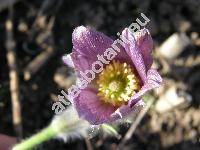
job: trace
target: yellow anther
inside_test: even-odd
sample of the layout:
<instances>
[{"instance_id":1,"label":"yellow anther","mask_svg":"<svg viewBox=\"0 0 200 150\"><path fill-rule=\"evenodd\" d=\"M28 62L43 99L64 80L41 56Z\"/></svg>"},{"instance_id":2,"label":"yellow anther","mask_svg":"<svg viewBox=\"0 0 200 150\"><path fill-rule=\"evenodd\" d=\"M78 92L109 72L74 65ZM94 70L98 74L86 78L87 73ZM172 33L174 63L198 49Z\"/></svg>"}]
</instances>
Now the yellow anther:
<instances>
[{"instance_id":1,"label":"yellow anther","mask_svg":"<svg viewBox=\"0 0 200 150\"><path fill-rule=\"evenodd\" d=\"M98 92L99 90L98 95L103 102L108 103L115 106L119 106L127 103L133 95L134 94L138 91L139 91L140 87L139 78L134 68L130 65L126 63L122 63L119 61L114 61L112 62L104 68L104 70L99 75L99 77L97 81L97 85L99 85Z\"/></svg>"}]
</instances>

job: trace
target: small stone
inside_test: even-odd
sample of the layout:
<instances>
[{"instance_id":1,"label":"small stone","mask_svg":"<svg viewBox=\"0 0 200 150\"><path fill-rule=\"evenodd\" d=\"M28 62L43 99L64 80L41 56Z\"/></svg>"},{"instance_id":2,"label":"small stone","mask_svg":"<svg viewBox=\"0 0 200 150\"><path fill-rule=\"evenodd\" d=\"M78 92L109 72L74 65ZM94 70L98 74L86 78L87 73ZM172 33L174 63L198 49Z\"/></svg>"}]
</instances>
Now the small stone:
<instances>
[{"instance_id":1,"label":"small stone","mask_svg":"<svg viewBox=\"0 0 200 150\"><path fill-rule=\"evenodd\" d=\"M176 86L173 86L171 87L160 97L155 106L156 111L160 113L164 113L177 107L185 104L185 105L189 103L192 99L190 95L183 91L179 92L178 91Z\"/></svg>"},{"instance_id":2,"label":"small stone","mask_svg":"<svg viewBox=\"0 0 200 150\"><path fill-rule=\"evenodd\" d=\"M159 51L162 56L166 58L172 60L170 59L174 59L181 54L184 49L188 46L189 46L190 42L190 39L185 35L187 34L182 33L178 34L180 33L175 33L172 35L160 46Z\"/></svg>"}]
</instances>

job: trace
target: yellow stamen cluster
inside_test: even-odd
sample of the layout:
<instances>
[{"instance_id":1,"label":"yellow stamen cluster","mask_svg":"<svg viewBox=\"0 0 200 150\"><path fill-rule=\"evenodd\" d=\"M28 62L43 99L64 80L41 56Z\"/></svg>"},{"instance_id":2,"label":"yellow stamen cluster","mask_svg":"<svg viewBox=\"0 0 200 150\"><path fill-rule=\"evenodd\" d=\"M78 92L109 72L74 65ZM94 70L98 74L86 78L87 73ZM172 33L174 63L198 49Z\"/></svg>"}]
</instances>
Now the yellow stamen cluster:
<instances>
[{"instance_id":1,"label":"yellow stamen cluster","mask_svg":"<svg viewBox=\"0 0 200 150\"><path fill-rule=\"evenodd\" d=\"M114 61L105 67L103 71L99 74L99 77L97 81L99 88L98 97L99 95L100 99L107 103L109 103L115 106L119 106L123 104L127 104L127 103L136 91L137 92L140 88L139 78L135 72L134 68L132 68L129 64L125 63L121 63L120 61L115 61L114 59Z\"/></svg>"}]
</instances>

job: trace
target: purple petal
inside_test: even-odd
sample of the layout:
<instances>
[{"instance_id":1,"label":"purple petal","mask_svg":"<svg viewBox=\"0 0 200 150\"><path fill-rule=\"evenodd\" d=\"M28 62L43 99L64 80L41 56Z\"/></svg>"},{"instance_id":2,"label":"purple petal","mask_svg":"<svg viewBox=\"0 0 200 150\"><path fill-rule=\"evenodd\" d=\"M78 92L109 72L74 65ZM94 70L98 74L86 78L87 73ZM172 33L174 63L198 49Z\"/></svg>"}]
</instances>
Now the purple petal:
<instances>
[{"instance_id":1,"label":"purple petal","mask_svg":"<svg viewBox=\"0 0 200 150\"><path fill-rule=\"evenodd\" d=\"M75 29L72 35L73 49L74 49L73 52L74 53L72 59L74 63L75 66L79 66L77 69L77 70L82 69L80 70L85 71L81 68L83 68L86 70L90 70L91 68L92 63L98 60L97 55L103 55L105 60L104 52L109 48L113 48L111 46L114 42L112 39L100 32L94 30L88 27L80 26ZM125 60L129 60L130 62L130 59L125 51L123 47L118 44L115 45L120 49L120 52L117 52L117 57L116 55L115 59ZM82 60L77 60L77 59L81 59Z\"/></svg>"},{"instance_id":2,"label":"purple petal","mask_svg":"<svg viewBox=\"0 0 200 150\"><path fill-rule=\"evenodd\" d=\"M152 53L153 45L153 41L149 32L148 29L144 28L145 29L139 30L140 31L134 33L134 36L135 38L139 49L142 54L143 58L146 68L146 70L149 70L153 62L153 59L151 53Z\"/></svg>"},{"instance_id":3,"label":"purple petal","mask_svg":"<svg viewBox=\"0 0 200 150\"><path fill-rule=\"evenodd\" d=\"M78 71L79 74L79 71L83 71L83 72L90 69L92 63L94 62L93 59L88 59L87 57L80 54L76 51L74 50L71 54L70 53L72 60L75 67L75 70Z\"/></svg>"},{"instance_id":4,"label":"purple petal","mask_svg":"<svg viewBox=\"0 0 200 150\"><path fill-rule=\"evenodd\" d=\"M105 104L105 103L101 101L97 95L97 91L95 89L89 88L85 88L87 89L82 90L78 97L75 98L74 101L75 106L78 113L81 118L85 119L94 125L98 125L99 124L112 122L118 119L121 119L121 117L124 117L133 111L134 112L138 111L144 106L144 102L141 100L138 101L134 106L130 107L128 105L124 105L118 108L113 106L109 104Z\"/></svg>"},{"instance_id":5,"label":"purple petal","mask_svg":"<svg viewBox=\"0 0 200 150\"><path fill-rule=\"evenodd\" d=\"M91 124L96 125L112 121L111 113L112 114L113 114L117 108L111 105L103 103L98 97L97 95L97 91L95 89L87 88L83 90L82 90L78 97L77 96L74 100L74 103L80 117L85 119L91 123Z\"/></svg>"},{"instance_id":6,"label":"purple petal","mask_svg":"<svg viewBox=\"0 0 200 150\"><path fill-rule=\"evenodd\" d=\"M88 58L95 60L95 59L97 56L97 54L103 54L106 49L109 48L114 41L110 38L102 33L94 30L88 27L87 28L83 26L78 26L74 31L72 35L73 48L80 54Z\"/></svg>"},{"instance_id":7,"label":"purple petal","mask_svg":"<svg viewBox=\"0 0 200 150\"><path fill-rule=\"evenodd\" d=\"M126 116L132 112L137 112L141 110L141 107L142 109L145 105L146 104L142 101L144 100L139 100L133 105L131 106L133 107L127 106L129 105L124 105L117 109L112 115L113 118L115 118L115 120L122 118Z\"/></svg>"},{"instance_id":8,"label":"purple petal","mask_svg":"<svg viewBox=\"0 0 200 150\"><path fill-rule=\"evenodd\" d=\"M149 71L148 69L147 75L147 79L142 87L140 91L133 95L133 96L129 102L129 106L133 106L134 105L136 100L138 99L148 91L158 87L162 84L162 79L158 72L154 69L150 69Z\"/></svg>"},{"instance_id":9,"label":"purple petal","mask_svg":"<svg viewBox=\"0 0 200 150\"><path fill-rule=\"evenodd\" d=\"M83 56L79 54L75 51L70 54L66 55L65 54L62 58L64 63L68 66L75 69L78 76L80 75L79 72L79 71L83 71L83 72L88 69L93 62L92 60L88 59Z\"/></svg>"},{"instance_id":10,"label":"purple petal","mask_svg":"<svg viewBox=\"0 0 200 150\"><path fill-rule=\"evenodd\" d=\"M131 32L130 32L128 28L125 28L122 32L122 34L125 38L129 40L131 44L126 44L125 49L127 53L131 58L134 64L136 69L137 69L138 73L143 81L144 83L146 79L146 69L143 58L142 54L139 49L138 47L135 39Z\"/></svg>"}]
</instances>

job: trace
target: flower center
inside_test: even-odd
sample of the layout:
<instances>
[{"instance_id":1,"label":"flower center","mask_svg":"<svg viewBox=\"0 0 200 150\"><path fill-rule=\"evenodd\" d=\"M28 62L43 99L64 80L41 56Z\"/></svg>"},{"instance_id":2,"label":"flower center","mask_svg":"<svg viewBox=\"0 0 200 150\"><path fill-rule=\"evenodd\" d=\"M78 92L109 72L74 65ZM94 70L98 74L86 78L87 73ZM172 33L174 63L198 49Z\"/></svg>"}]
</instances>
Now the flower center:
<instances>
[{"instance_id":1,"label":"flower center","mask_svg":"<svg viewBox=\"0 0 200 150\"><path fill-rule=\"evenodd\" d=\"M119 81L112 81L109 85L109 87L108 87L110 91L115 92L119 91L120 87L121 89L122 83Z\"/></svg>"},{"instance_id":2,"label":"flower center","mask_svg":"<svg viewBox=\"0 0 200 150\"><path fill-rule=\"evenodd\" d=\"M99 85L98 91L98 95L100 98L102 100L107 103L109 103L115 106L119 106L123 104L127 104L127 103L133 95L135 93L140 90L140 84L138 76L135 71L135 69L130 66L130 65L126 63L122 63L114 60L110 64L105 67L103 71L99 74L99 77L97 81L98 87Z\"/></svg>"}]
</instances>

